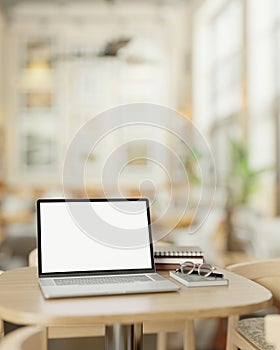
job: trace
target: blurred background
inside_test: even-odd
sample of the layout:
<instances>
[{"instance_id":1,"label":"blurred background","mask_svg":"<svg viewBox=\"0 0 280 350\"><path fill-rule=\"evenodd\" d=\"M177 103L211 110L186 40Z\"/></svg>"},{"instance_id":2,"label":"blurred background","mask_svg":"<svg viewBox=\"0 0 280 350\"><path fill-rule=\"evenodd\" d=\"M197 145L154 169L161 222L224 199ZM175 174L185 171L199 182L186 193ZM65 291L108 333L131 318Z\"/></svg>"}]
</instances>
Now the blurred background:
<instances>
[{"instance_id":1,"label":"blurred background","mask_svg":"<svg viewBox=\"0 0 280 350\"><path fill-rule=\"evenodd\" d=\"M216 189L214 203L211 196L204 195L197 210L192 210L192 201L196 203L201 183L197 169L200 162L212 162L194 148L192 153L186 151L179 140L165 139L166 144L180 156L188 174L190 197L190 204L184 217L176 217L179 208L185 205L182 194L185 184L179 170L170 158L165 164L167 171L174 173L172 185L156 175L158 207L165 207L172 187L172 209L160 225L172 223L172 231L162 242L180 245L199 245L204 251L207 260L221 266L253 259L280 256L280 98L280 0L106 0L36 0L0 0L0 268L4 270L27 265L29 252L36 247L35 200L40 197L63 197L62 176L64 157L68 146L78 129L93 116L114 106L136 102L159 104L174 109L191 121L207 141L215 161L216 180L202 184L212 191ZM81 155L89 168L89 179L86 190L89 196L96 197L104 195L97 178L107 153L127 140L127 159L136 159L127 164L120 187L124 196L151 195L149 185L139 187L139 178L152 176L153 169L146 161L148 151L144 143L128 143L134 138L133 133L123 132L110 137L91 155ZM73 184L71 196L80 197L84 190ZM205 216L205 208L212 206L210 214ZM157 216L156 206L152 215ZM209 178L214 174L210 168Z\"/></svg>"}]
</instances>

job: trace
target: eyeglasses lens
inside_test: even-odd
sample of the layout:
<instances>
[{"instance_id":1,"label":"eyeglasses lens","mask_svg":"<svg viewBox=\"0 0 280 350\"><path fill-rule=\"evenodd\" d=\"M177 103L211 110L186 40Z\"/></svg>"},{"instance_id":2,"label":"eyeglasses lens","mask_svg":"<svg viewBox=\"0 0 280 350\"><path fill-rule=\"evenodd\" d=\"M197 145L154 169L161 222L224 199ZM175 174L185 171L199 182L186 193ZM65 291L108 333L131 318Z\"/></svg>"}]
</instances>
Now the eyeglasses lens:
<instances>
[{"instance_id":1,"label":"eyeglasses lens","mask_svg":"<svg viewBox=\"0 0 280 350\"><path fill-rule=\"evenodd\" d=\"M185 274L189 274L193 272L194 268L195 265L191 262L188 262L184 263L181 267L182 272Z\"/></svg>"},{"instance_id":2,"label":"eyeglasses lens","mask_svg":"<svg viewBox=\"0 0 280 350\"><path fill-rule=\"evenodd\" d=\"M212 267L210 264L201 264L199 267L198 272L200 276L207 277L211 274L213 268Z\"/></svg>"}]
</instances>

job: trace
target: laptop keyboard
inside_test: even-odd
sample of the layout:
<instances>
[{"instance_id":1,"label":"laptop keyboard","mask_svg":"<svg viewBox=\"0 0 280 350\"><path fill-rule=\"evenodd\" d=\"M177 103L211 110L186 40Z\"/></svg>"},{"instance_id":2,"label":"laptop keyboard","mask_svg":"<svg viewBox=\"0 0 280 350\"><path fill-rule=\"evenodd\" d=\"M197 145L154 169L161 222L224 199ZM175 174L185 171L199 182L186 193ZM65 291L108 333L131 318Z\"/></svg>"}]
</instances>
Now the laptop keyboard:
<instances>
[{"instance_id":1,"label":"laptop keyboard","mask_svg":"<svg viewBox=\"0 0 280 350\"><path fill-rule=\"evenodd\" d=\"M137 276L121 276L99 277L92 277L70 278L60 278L62 279L57 278L54 280L56 285L60 286L71 285L86 285L115 284L130 283L139 282L143 282L152 281L151 279L144 275L141 275Z\"/></svg>"}]
</instances>

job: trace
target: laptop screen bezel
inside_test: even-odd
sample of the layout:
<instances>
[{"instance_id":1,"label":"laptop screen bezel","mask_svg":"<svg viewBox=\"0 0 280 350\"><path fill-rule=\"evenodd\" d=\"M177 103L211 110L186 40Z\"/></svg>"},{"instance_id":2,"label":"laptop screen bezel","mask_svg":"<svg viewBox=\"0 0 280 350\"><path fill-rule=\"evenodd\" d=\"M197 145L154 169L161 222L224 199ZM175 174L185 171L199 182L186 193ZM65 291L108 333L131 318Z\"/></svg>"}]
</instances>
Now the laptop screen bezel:
<instances>
[{"instance_id":1,"label":"laptop screen bezel","mask_svg":"<svg viewBox=\"0 0 280 350\"><path fill-rule=\"evenodd\" d=\"M151 225L150 210L149 202L148 198L144 198L105 198L73 199L51 199L43 198L37 199L36 205L37 213L37 239L38 261L38 277L50 277L85 276L92 275L92 276L105 275L135 274L151 273L155 273L155 266L153 249ZM116 202L118 201L146 201L147 217L148 225L149 243L151 264L151 268L139 269L106 270L97 271L95 270L78 271L56 272L42 272L42 247L41 242L41 204L46 203L80 202Z\"/></svg>"}]
</instances>

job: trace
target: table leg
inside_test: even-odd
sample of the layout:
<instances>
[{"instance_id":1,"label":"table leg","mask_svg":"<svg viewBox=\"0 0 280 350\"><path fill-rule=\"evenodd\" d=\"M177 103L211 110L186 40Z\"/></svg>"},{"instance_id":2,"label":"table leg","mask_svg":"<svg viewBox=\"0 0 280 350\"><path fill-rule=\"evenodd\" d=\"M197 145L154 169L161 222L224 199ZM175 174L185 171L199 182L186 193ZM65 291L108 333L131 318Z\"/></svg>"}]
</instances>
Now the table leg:
<instances>
[{"instance_id":1,"label":"table leg","mask_svg":"<svg viewBox=\"0 0 280 350\"><path fill-rule=\"evenodd\" d=\"M106 350L142 350L143 325L144 324L139 323L135 324L131 324L127 325L117 324L110 326L106 326L105 331L105 346Z\"/></svg>"}]
</instances>

